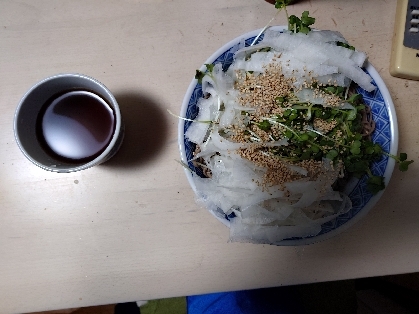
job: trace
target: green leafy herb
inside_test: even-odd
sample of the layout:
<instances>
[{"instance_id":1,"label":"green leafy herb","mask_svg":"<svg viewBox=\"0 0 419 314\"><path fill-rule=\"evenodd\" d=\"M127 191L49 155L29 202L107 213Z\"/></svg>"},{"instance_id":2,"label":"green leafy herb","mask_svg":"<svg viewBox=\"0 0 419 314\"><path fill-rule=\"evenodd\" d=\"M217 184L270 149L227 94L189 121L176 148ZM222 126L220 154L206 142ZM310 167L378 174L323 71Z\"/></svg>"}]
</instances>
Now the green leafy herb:
<instances>
[{"instance_id":1,"label":"green leafy herb","mask_svg":"<svg viewBox=\"0 0 419 314\"><path fill-rule=\"evenodd\" d=\"M385 189L384 177L371 175L367 181L367 190L373 194L375 194L384 189Z\"/></svg>"},{"instance_id":2,"label":"green leafy herb","mask_svg":"<svg viewBox=\"0 0 419 314\"><path fill-rule=\"evenodd\" d=\"M336 44L338 46L340 46L351 50L355 50L355 47L350 45L346 43L337 41Z\"/></svg>"},{"instance_id":3,"label":"green leafy herb","mask_svg":"<svg viewBox=\"0 0 419 314\"><path fill-rule=\"evenodd\" d=\"M350 152L354 155L358 155L361 154L361 142L359 140L355 140L352 144L350 148Z\"/></svg>"},{"instance_id":4,"label":"green leafy herb","mask_svg":"<svg viewBox=\"0 0 419 314\"><path fill-rule=\"evenodd\" d=\"M276 104L284 109L281 114L258 124L259 128L266 131L270 130L273 124L278 124L284 127L283 136L288 139L288 145L277 148L272 152L281 160L298 161L311 159L321 161L323 157L336 163L342 162L346 172L358 178L367 175L367 189L374 194L385 188L384 178L373 174L370 169L371 162L380 160L383 154L395 159L401 171L406 171L413 160L408 161L405 153L395 156L384 152L380 145L362 135L362 119L365 108L361 94L354 94L345 100L343 87L329 86L318 86L317 88L341 98L343 102L351 103L355 108L349 109L344 109L325 107L307 102L303 104L291 95L286 97L280 96L275 98ZM332 129L326 133L317 131L307 126L313 125L315 118L325 121L337 123Z\"/></svg>"},{"instance_id":5,"label":"green leafy herb","mask_svg":"<svg viewBox=\"0 0 419 314\"><path fill-rule=\"evenodd\" d=\"M398 165L399 170L403 172L407 171L410 164L414 162L413 160L407 160L407 154L405 153L400 153L399 156L397 156L384 152L382 153L394 159Z\"/></svg>"},{"instance_id":6,"label":"green leafy herb","mask_svg":"<svg viewBox=\"0 0 419 314\"><path fill-rule=\"evenodd\" d=\"M214 64L205 64L206 67L208 72L212 73L214 66Z\"/></svg>"},{"instance_id":7,"label":"green leafy herb","mask_svg":"<svg viewBox=\"0 0 419 314\"><path fill-rule=\"evenodd\" d=\"M346 101L350 103L351 104L355 104L359 102L362 98L362 95L360 94L352 94Z\"/></svg>"},{"instance_id":8,"label":"green leafy herb","mask_svg":"<svg viewBox=\"0 0 419 314\"><path fill-rule=\"evenodd\" d=\"M263 121L257 124L257 125L261 130L268 131L271 129L271 125L268 120L263 120Z\"/></svg>"},{"instance_id":9,"label":"green leafy herb","mask_svg":"<svg viewBox=\"0 0 419 314\"><path fill-rule=\"evenodd\" d=\"M285 104L283 103L287 101L287 98L283 96L279 96L275 98L275 102L276 101L278 105L280 105Z\"/></svg>"},{"instance_id":10,"label":"green leafy herb","mask_svg":"<svg viewBox=\"0 0 419 314\"><path fill-rule=\"evenodd\" d=\"M205 72L198 70L196 70L195 79L197 79L199 84L202 84L202 80L207 73L207 72L212 73L214 66L213 64L205 64L207 71Z\"/></svg>"},{"instance_id":11,"label":"green leafy herb","mask_svg":"<svg viewBox=\"0 0 419 314\"><path fill-rule=\"evenodd\" d=\"M197 79L199 84L202 84L202 80L205 75L206 75L205 72L199 71L201 70L196 70L195 79Z\"/></svg>"},{"instance_id":12,"label":"green leafy herb","mask_svg":"<svg viewBox=\"0 0 419 314\"><path fill-rule=\"evenodd\" d=\"M276 0L275 4L275 8L281 10L281 9L285 9L287 5L288 5L293 1L291 0Z\"/></svg>"},{"instance_id":13,"label":"green leafy herb","mask_svg":"<svg viewBox=\"0 0 419 314\"><path fill-rule=\"evenodd\" d=\"M333 149L331 150L327 153L326 158L331 159L329 160L333 160L338 156L338 152L335 150Z\"/></svg>"},{"instance_id":14,"label":"green leafy herb","mask_svg":"<svg viewBox=\"0 0 419 314\"><path fill-rule=\"evenodd\" d=\"M309 12L305 10L302 14L301 18L296 17L295 15L291 15L288 19L288 26L289 30L291 30L295 33L302 32L300 33L308 34L311 30L310 25L313 25L315 22L315 18L309 16Z\"/></svg>"},{"instance_id":15,"label":"green leafy herb","mask_svg":"<svg viewBox=\"0 0 419 314\"><path fill-rule=\"evenodd\" d=\"M275 0L275 7L277 11L275 15L260 32L253 41L250 46L252 46L259 40L260 36L264 33L271 23L283 8L288 22L288 29L294 31L294 33L300 32L306 34L311 31L310 25L314 24L315 18L309 16L309 11L304 11L300 19L295 16L296 15L289 16L286 8L293 0Z\"/></svg>"}]
</instances>

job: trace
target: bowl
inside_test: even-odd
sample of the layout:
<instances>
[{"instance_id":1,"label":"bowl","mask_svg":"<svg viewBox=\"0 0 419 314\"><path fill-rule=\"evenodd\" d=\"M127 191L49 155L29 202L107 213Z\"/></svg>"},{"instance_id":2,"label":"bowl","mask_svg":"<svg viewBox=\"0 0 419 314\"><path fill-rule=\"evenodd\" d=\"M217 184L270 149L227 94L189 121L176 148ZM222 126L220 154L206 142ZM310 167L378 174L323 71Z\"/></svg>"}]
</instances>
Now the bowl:
<instances>
[{"instance_id":1,"label":"bowl","mask_svg":"<svg viewBox=\"0 0 419 314\"><path fill-rule=\"evenodd\" d=\"M372 136L373 142L379 143L386 152L397 156L398 140L398 134L397 119L393 102L386 86L376 69L367 60L364 69L373 79L372 83L377 87L373 92L368 92L358 87L356 92L363 95L364 102L371 107L373 118L376 123L376 128ZM286 239L274 244L279 245L302 245L322 241L338 234L351 226L368 213L381 197L385 190L373 195L366 188L366 177L359 179L351 179L345 189L352 202L352 207L349 211L322 225L321 231L316 235L307 237ZM205 64L212 64L221 63L224 71L232 64L234 53L239 49L239 45L244 39L246 47L250 45L262 29L258 29L239 36L224 45L212 54L201 67L201 72L206 70ZM202 87L196 79L192 79L184 97L179 116L194 120L198 113L197 102L203 96ZM195 149L195 144L188 141L184 135L192 122L180 119L178 127L178 142L180 151L181 161L199 175L203 175L200 169L196 169L190 160ZM387 187L395 165L394 159L384 156L370 166L372 171L375 175L384 176ZM228 227L230 226L230 220L236 218L226 216L220 209L220 212L210 211L216 218ZM192 188L196 194L196 188L193 182L191 172L185 168L185 173ZM272 26L273 30L282 31L286 30L286 26Z\"/></svg>"}]
</instances>

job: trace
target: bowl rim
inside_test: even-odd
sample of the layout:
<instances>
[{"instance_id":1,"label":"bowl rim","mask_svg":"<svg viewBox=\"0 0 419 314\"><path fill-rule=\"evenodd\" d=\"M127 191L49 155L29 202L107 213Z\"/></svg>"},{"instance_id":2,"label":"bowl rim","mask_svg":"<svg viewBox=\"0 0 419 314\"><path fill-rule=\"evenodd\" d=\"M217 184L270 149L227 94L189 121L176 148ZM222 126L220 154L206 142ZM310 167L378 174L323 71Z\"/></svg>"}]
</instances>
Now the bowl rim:
<instances>
[{"instance_id":1,"label":"bowl rim","mask_svg":"<svg viewBox=\"0 0 419 314\"><path fill-rule=\"evenodd\" d=\"M284 239L272 245L278 246L289 246L306 245L320 242L333 237L341 233L349 228L366 215L375 205L381 197L385 190L383 190L372 196L368 202L351 218L343 224L325 233L309 237L298 239ZM399 135L396 112L390 93L379 73L367 59L364 67L373 79L382 95L384 105L388 113L390 128L390 148L389 153L393 155L397 155L398 147L398 139ZM240 35L225 44L214 52L204 63L199 69L204 72L206 68L205 64L211 64L225 52L242 41L256 36L263 30L260 28ZM179 118L178 129L178 144L182 163L187 164L186 154L184 140L184 127L185 121ZM180 112L180 117L185 117L191 96L197 84L197 79L193 78L186 91L182 104ZM387 165L384 172L384 182L387 189L390 180L395 166L395 160L392 158L388 158ZM196 187L192 179L191 173L188 169L184 169L188 181L195 194L197 193ZM230 221L220 217L210 210L212 215L226 226L230 228ZM270 27L272 30L282 31L288 28L285 26L279 25Z\"/></svg>"}]
</instances>

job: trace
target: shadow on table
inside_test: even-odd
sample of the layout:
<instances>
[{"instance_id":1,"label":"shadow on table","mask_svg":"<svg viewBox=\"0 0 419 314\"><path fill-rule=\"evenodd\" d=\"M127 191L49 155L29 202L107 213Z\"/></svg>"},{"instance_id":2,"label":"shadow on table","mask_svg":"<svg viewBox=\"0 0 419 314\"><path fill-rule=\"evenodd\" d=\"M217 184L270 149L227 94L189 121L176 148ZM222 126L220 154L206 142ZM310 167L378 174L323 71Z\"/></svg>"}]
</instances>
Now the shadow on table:
<instances>
[{"instance_id":1,"label":"shadow on table","mask_svg":"<svg viewBox=\"0 0 419 314\"><path fill-rule=\"evenodd\" d=\"M144 94L131 92L133 93L125 93L115 94L115 97L120 107L122 118L125 125L125 136L121 147L117 154L102 166L111 167L128 168L147 163L158 155L163 150L164 144L167 138L168 127L167 122L167 112L162 109L162 106L150 97Z\"/></svg>"}]
</instances>

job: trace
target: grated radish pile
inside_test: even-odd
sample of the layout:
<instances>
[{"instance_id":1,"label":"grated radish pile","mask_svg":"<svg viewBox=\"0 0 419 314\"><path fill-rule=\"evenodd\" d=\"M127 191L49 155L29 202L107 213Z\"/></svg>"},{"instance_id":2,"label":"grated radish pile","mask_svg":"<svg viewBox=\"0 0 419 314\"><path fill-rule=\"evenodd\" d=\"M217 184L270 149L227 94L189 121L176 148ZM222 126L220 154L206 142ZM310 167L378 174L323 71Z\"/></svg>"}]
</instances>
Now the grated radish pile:
<instances>
[{"instance_id":1,"label":"grated radish pile","mask_svg":"<svg viewBox=\"0 0 419 314\"><path fill-rule=\"evenodd\" d=\"M233 63L225 73L220 64L215 64L202 79L202 91L206 97L200 99L197 105L199 110L198 115L185 133L186 138L198 146L193 161L211 176L203 179L197 173L192 175L196 188L198 202L218 215L220 208L225 215L236 214L230 225L230 241L275 244L286 238L314 236L321 231L321 225L350 210L352 206L349 197L342 192L333 190L332 186L344 170L342 165L325 158L315 163L278 160L276 165L275 156L268 152L289 146L289 139L285 134L288 128L270 117L276 109L263 113L263 107L254 105L250 100L250 93L261 92L260 101L265 101L264 88L257 80L264 75L279 76L282 83L286 83L274 98L285 91L298 102L326 107L332 106L340 110L352 110L353 106L345 101L339 102L311 87L315 84L341 86L348 90L352 81L368 92L374 90L371 77L362 70L366 57L365 53L337 46L336 42L347 43L341 34L331 31L313 31L306 34L267 30L262 41L256 45L239 49L235 54ZM269 123L269 132L256 131L250 118L258 114L257 124ZM304 129L321 134L318 126L306 124ZM253 85L241 87L250 76ZM245 135L243 141L237 134Z\"/></svg>"}]
</instances>

